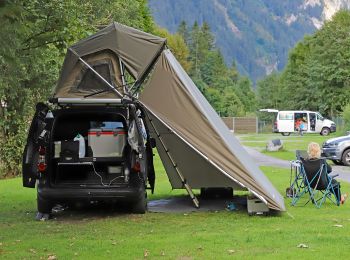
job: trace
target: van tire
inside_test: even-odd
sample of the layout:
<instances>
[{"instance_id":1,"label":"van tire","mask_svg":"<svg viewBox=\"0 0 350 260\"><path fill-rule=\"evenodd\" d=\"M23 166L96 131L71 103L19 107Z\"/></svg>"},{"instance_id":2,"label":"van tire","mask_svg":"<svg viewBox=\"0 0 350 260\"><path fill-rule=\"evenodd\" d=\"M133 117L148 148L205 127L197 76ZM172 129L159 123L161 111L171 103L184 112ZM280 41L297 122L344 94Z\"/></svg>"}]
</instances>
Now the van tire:
<instances>
[{"instance_id":1,"label":"van tire","mask_svg":"<svg viewBox=\"0 0 350 260\"><path fill-rule=\"evenodd\" d=\"M326 136L330 134L330 129L328 127L324 127L324 129L323 127L320 133L322 136Z\"/></svg>"},{"instance_id":2,"label":"van tire","mask_svg":"<svg viewBox=\"0 0 350 260\"><path fill-rule=\"evenodd\" d=\"M53 207L53 203L51 201L41 198L39 194L37 194L37 208L39 213L46 214L51 214L51 213Z\"/></svg>"},{"instance_id":3,"label":"van tire","mask_svg":"<svg viewBox=\"0 0 350 260\"><path fill-rule=\"evenodd\" d=\"M282 134L281 132L282 136L289 136L290 134L290 132L282 132Z\"/></svg>"},{"instance_id":4,"label":"van tire","mask_svg":"<svg viewBox=\"0 0 350 260\"><path fill-rule=\"evenodd\" d=\"M147 210L147 194L145 190L145 188L142 184L140 195L138 200L133 204L132 208L132 212L136 214L145 214L145 213Z\"/></svg>"},{"instance_id":5,"label":"van tire","mask_svg":"<svg viewBox=\"0 0 350 260\"><path fill-rule=\"evenodd\" d=\"M342 157L342 161L345 166L350 166L350 149L348 149L344 151Z\"/></svg>"}]
</instances>

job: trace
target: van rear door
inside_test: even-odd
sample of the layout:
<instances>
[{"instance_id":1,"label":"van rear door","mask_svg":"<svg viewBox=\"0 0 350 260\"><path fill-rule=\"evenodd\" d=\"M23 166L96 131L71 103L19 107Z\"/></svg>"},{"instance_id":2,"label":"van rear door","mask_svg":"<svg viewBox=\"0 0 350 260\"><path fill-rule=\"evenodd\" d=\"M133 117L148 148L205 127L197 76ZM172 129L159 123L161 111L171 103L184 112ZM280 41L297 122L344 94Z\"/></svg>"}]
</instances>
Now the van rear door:
<instances>
[{"instance_id":1,"label":"van rear door","mask_svg":"<svg viewBox=\"0 0 350 260\"><path fill-rule=\"evenodd\" d=\"M315 131L319 133L322 131L324 119L322 115L320 113L316 113L316 122Z\"/></svg>"},{"instance_id":2,"label":"van rear door","mask_svg":"<svg viewBox=\"0 0 350 260\"><path fill-rule=\"evenodd\" d=\"M278 131L282 133L293 132L294 132L294 113L290 111L279 111L277 118L278 124Z\"/></svg>"},{"instance_id":3,"label":"van rear door","mask_svg":"<svg viewBox=\"0 0 350 260\"><path fill-rule=\"evenodd\" d=\"M34 188L37 176L38 150L39 152L39 139L45 137L45 132L44 132L46 124L45 121L46 115L49 109L46 105L42 103L38 103L36 107L36 111L29 129L27 140L23 154L22 169L23 186L26 187Z\"/></svg>"}]
</instances>

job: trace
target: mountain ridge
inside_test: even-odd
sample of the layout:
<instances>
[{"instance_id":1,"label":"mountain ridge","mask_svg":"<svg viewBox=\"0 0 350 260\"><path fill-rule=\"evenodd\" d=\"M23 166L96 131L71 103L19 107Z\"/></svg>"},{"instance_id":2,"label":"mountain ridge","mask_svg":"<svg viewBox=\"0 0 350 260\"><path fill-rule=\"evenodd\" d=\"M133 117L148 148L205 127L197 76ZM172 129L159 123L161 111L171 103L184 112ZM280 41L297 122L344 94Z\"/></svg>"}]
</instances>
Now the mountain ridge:
<instances>
[{"instance_id":1,"label":"mountain ridge","mask_svg":"<svg viewBox=\"0 0 350 260\"><path fill-rule=\"evenodd\" d=\"M255 82L274 71L283 69L287 61L288 51L307 34L310 34L321 27L325 20L331 19L335 12L343 8L350 9L350 1L346 0L287 0L283 1L275 0L179 0L175 1L169 0L149 0L149 5L156 23L174 33L183 19L190 28L196 20L201 25L204 21L209 24L216 40L216 44L220 49L225 58L226 63L230 65L234 59L241 73L247 75Z\"/></svg>"}]
</instances>

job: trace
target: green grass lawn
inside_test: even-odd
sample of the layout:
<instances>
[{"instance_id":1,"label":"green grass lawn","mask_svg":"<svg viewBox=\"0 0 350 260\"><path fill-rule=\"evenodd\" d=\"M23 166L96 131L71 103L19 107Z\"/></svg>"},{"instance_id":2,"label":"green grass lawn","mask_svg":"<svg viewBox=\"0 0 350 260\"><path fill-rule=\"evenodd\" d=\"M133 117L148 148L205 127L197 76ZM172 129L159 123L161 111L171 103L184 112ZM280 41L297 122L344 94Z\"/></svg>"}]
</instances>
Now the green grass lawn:
<instances>
[{"instance_id":1,"label":"green grass lawn","mask_svg":"<svg viewBox=\"0 0 350 260\"><path fill-rule=\"evenodd\" d=\"M263 217L259 216L249 217L245 211L228 212L224 211L181 214L182 213L148 213L140 215L117 213L107 208L100 208L95 211L72 211L68 214L58 215L56 219L44 222L38 222L34 220L36 209L35 190L22 187L21 178L0 180L0 259L47 259L51 254L60 259L213 259L249 258L281 259L290 258L315 259L336 258L345 259L349 257L350 235L350 202L338 207L328 202L319 210L312 205L290 207L290 199L286 199L287 212L277 216ZM157 199L186 193L182 191L172 191L159 159L156 157L156 166L157 178L155 195L149 195L149 199ZM289 182L289 170L270 167L261 167L264 172L283 195ZM350 191L350 184L342 183L342 191ZM298 248L298 244L305 244L309 248Z\"/></svg>"},{"instance_id":2,"label":"green grass lawn","mask_svg":"<svg viewBox=\"0 0 350 260\"><path fill-rule=\"evenodd\" d=\"M297 134L293 134L289 136L283 136L280 134L248 134L246 135L237 135L243 145L252 147L258 150L267 155L275 157L281 159L290 161L295 159L295 150L307 150L307 147L310 142L314 142L319 143L322 147L322 143L331 138L337 137L334 133L328 136L322 136L318 134L305 134L301 136ZM266 145L268 141L275 139L280 139L283 143L283 150L276 152L270 152L266 151Z\"/></svg>"}]
</instances>

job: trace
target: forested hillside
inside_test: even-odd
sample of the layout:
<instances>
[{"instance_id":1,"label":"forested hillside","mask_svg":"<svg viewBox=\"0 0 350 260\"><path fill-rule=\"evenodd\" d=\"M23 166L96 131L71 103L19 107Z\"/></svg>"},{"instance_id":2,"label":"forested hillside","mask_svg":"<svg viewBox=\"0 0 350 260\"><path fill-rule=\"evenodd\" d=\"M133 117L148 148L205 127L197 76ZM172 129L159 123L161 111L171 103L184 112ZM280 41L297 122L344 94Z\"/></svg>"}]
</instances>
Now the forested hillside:
<instances>
[{"instance_id":1,"label":"forested hillside","mask_svg":"<svg viewBox=\"0 0 350 260\"><path fill-rule=\"evenodd\" d=\"M226 64L231 65L235 59L239 72L249 76L254 82L275 70L281 70L285 67L289 50L307 34L313 33L316 29L321 27L324 20L330 18L334 12L342 8L350 8L350 2L345 0L224 0L150 0L149 2L153 16L159 25L175 32L183 19L191 27L196 20L200 25L204 22L208 23L214 34L216 43L225 58Z\"/></svg>"},{"instance_id":2,"label":"forested hillside","mask_svg":"<svg viewBox=\"0 0 350 260\"><path fill-rule=\"evenodd\" d=\"M308 109L318 111L329 116L336 116L341 115L344 110L346 114L350 113L350 33L350 11L340 11L318 31L311 36L307 36L290 51L287 65L284 71L278 74L273 74L258 83L258 106L262 108L293 109Z\"/></svg>"}]
</instances>

